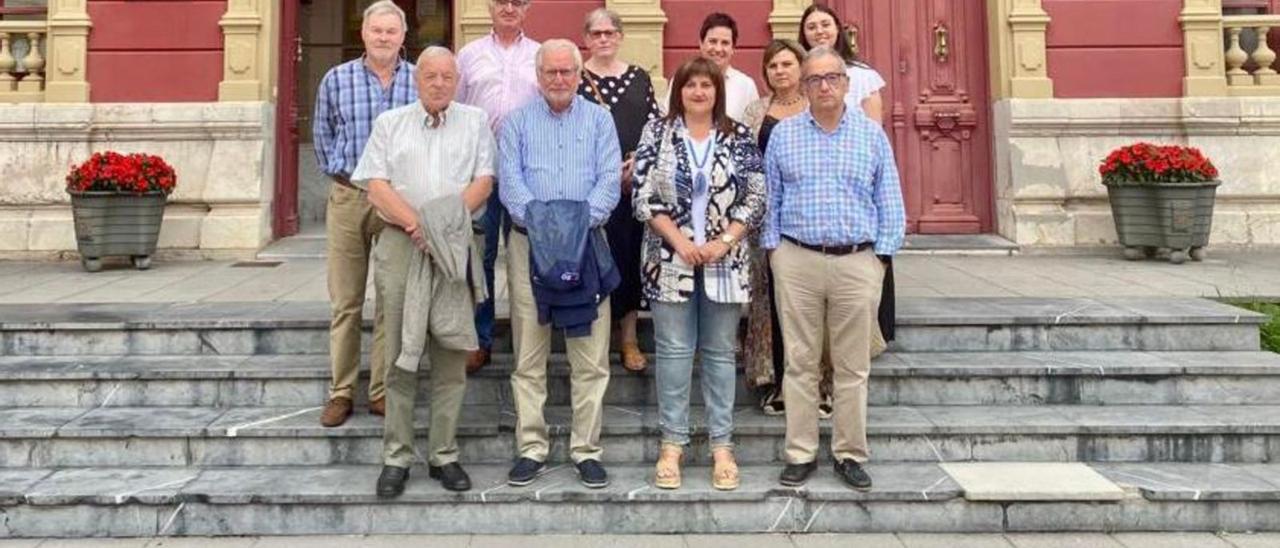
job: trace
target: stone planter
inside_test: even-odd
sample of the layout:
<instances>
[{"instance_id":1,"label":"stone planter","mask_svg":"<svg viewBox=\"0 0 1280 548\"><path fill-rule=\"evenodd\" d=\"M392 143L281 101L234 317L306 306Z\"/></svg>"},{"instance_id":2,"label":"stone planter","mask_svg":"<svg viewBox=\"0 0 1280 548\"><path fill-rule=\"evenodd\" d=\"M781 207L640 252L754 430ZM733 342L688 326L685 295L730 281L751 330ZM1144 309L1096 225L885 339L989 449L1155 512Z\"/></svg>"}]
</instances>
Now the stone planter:
<instances>
[{"instance_id":1,"label":"stone planter","mask_svg":"<svg viewBox=\"0 0 1280 548\"><path fill-rule=\"evenodd\" d=\"M137 269L144 270L150 267L151 255L155 252L167 197L159 191L140 195L109 192L93 192L71 193L71 200L77 244L83 267L90 272L96 272L102 269L101 257L121 255L129 256Z\"/></svg>"},{"instance_id":2,"label":"stone planter","mask_svg":"<svg viewBox=\"0 0 1280 548\"><path fill-rule=\"evenodd\" d=\"M1106 185L1119 241L1124 247L1124 256L1131 260L1154 256L1162 250L1168 250L1170 262L1180 264L1188 259L1203 260L1210 233L1216 188L1221 182L1211 181L1203 183L1156 184L1150 183L1119 183Z\"/></svg>"}]
</instances>

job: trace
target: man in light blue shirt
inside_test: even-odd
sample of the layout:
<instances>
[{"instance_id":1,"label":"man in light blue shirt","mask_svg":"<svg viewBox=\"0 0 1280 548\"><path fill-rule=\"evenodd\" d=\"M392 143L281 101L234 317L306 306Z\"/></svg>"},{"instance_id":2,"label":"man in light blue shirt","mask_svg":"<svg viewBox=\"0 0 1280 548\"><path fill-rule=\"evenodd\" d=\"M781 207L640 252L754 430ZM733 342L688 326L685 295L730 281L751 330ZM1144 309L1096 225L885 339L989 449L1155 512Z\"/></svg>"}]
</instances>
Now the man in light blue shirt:
<instances>
[{"instance_id":1,"label":"man in light blue shirt","mask_svg":"<svg viewBox=\"0 0 1280 548\"><path fill-rule=\"evenodd\" d=\"M583 63L577 46L567 40L549 40L540 46L535 60L541 96L508 116L499 130L499 196L515 225L508 241L508 275L511 321L516 367L511 379L517 414L516 439L520 456L508 476L510 485L528 485L544 472L550 442L542 409L546 400L546 365L551 343L550 326L540 324L530 278L530 246L527 234L527 205L533 201L572 200L588 203L591 227L603 226L620 197L621 154L612 116L603 108L577 96ZM609 380L608 343L610 328L610 310L608 297L601 300L589 336L567 338L566 343L571 369L573 420L570 451L583 484L594 489L607 486L609 480L601 463L599 442L604 394Z\"/></svg>"},{"instance_id":2,"label":"man in light blue shirt","mask_svg":"<svg viewBox=\"0 0 1280 548\"><path fill-rule=\"evenodd\" d=\"M765 159L769 205L760 244L770 252L787 363L783 383L787 422L786 449L787 465L779 478L782 485L801 486L815 469L819 439L818 416L820 365L824 339L830 341L830 354L834 371L832 449L837 477L857 490L871 489L871 479L861 467L869 458L866 436L867 379L885 269L884 261L903 245L906 217L893 151L879 123L844 105L849 82L842 56L822 46L811 51L804 62L802 85L811 105L808 111L780 122L772 132Z\"/></svg>"}]
</instances>

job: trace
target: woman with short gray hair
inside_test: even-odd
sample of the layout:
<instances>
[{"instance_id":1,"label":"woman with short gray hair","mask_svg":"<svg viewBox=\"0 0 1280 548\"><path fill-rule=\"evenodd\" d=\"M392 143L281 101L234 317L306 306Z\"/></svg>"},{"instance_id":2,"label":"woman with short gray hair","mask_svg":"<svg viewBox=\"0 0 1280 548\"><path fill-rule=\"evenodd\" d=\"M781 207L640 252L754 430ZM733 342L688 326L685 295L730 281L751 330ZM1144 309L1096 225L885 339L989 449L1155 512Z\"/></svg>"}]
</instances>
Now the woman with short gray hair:
<instances>
[{"instance_id":1,"label":"woman with short gray hair","mask_svg":"<svg viewBox=\"0 0 1280 548\"><path fill-rule=\"evenodd\" d=\"M632 183L633 157L646 123L659 115L650 78L646 71L619 59L618 54L623 38L622 20L616 13L605 8L598 8L587 14L584 25L584 41L591 56L585 61L579 95L608 109L613 117L624 162L621 183L622 197L606 225L610 246L622 276L621 284L611 295L613 318L619 329L620 357L625 368L636 373L647 368L647 359L639 348L636 330L638 312L641 307L640 253L644 226L633 218L630 196Z\"/></svg>"}]
</instances>

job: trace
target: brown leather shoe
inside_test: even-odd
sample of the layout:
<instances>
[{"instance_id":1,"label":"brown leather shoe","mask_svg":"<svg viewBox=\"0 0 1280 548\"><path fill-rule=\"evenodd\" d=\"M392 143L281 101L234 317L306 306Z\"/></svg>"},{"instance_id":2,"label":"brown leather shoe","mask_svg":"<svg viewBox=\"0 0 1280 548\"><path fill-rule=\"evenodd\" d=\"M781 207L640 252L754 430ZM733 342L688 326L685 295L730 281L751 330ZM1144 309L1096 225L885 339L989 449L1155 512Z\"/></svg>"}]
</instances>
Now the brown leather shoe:
<instances>
[{"instance_id":1,"label":"brown leather shoe","mask_svg":"<svg viewBox=\"0 0 1280 548\"><path fill-rule=\"evenodd\" d=\"M385 397L371 401L369 404L369 412L374 415L381 416L385 416Z\"/></svg>"},{"instance_id":2,"label":"brown leather shoe","mask_svg":"<svg viewBox=\"0 0 1280 548\"><path fill-rule=\"evenodd\" d=\"M353 407L353 401L348 398L336 397L329 400L322 411L321 420L321 424L326 427L334 427L339 426L345 423L352 413Z\"/></svg>"},{"instance_id":3,"label":"brown leather shoe","mask_svg":"<svg viewBox=\"0 0 1280 548\"><path fill-rule=\"evenodd\" d=\"M467 374L472 374L490 362L490 350L482 348L471 352L467 358L466 367Z\"/></svg>"}]
</instances>

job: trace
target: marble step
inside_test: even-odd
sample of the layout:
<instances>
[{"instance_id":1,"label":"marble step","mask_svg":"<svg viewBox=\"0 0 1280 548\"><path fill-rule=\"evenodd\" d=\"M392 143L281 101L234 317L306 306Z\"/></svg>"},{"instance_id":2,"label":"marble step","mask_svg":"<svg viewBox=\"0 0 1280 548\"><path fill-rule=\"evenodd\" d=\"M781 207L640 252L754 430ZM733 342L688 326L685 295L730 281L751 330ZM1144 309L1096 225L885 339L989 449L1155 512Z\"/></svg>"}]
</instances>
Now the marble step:
<instances>
[{"instance_id":1,"label":"marble step","mask_svg":"<svg viewBox=\"0 0 1280 548\"><path fill-rule=\"evenodd\" d=\"M650 464L610 466L611 485L595 491L580 485L570 465L557 464L533 485L521 488L505 486L506 465L468 465L474 487L469 493L447 493L415 466L403 495L389 501L373 495L379 466L171 467L0 468L0 511L5 517L0 538L60 536L206 536L422 533L673 533L838 532L1243 531L1280 529L1280 464L1234 465L1170 463L1132 464L1087 463L1087 467L1123 492L1119 500L982 500L934 463L870 463L867 468L876 485L870 492L856 492L840 484L825 461L805 487L794 489L777 485L778 466L742 466L742 485L733 492L712 490L707 467L686 466L684 487L670 492L652 487Z\"/></svg>"},{"instance_id":2,"label":"marble step","mask_svg":"<svg viewBox=\"0 0 1280 548\"><path fill-rule=\"evenodd\" d=\"M912 352L1043 350L1255 351L1259 349L1258 326L1265 316L1211 300L1186 298L903 298L897 302L898 333L893 349ZM321 354L327 352L329 311L326 303L296 303L53 304L36 307L0 304L0 355L125 354ZM495 350L510 351L509 328L501 321L496 332ZM643 344L651 349L651 324L643 322Z\"/></svg>"},{"instance_id":3,"label":"marble step","mask_svg":"<svg viewBox=\"0 0 1280 548\"><path fill-rule=\"evenodd\" d=\"M1218 404L1263 404L1280 402L1280 354L1265 352L975 352L887 353L874 360L869 393L871 405ZM0 401L15 407L182 406L308 406L325 400L331 373L327 355L241 355L237 356L143 355L139 356L0 356ZM513 367L511 354L496 354L493 363L468 379L468 404L492 404L511 401L509 378ZM656 405L652 367L643 373L631 373L614 362L606 402L619 405ZM563 353L551 356L548 376L550 405L570 405L569 367ZM744 382L739 384L738 402L745 404L752 401ZM701 391L696 385L691 393L696 404L701 402ZM423 373L420 384L425 395L430 377Z\"/></svg>"},{"instance_id":4,"label":"marble step","mask_svg":"<svg viewBox=\"0 0 1280 548\"><path fill-rule=\"evenodd\" d=\"M1225 462L1272 462L1280 460L1280 406L1246 405L1119 406L1051 405L1039 406L870 406L868 429L873 458L888 462L973 461ZM138 465L149 466L193 465L202 466L365 464L381 462L382 421L362 408L341 428L325 428L319 425L320 406L308 407L244 407L227 409L198 407L0 408L0 464L33 467ZM659 438L657 408L609 405L604 409L602 443L608 463L642 463L656 458ZM507 463L515 454L513 435L515 416L508 406L465 406L458 433L462 461L478 463ZM765 416L755 409L742 407L735 412L735 442L740 461L751 464L780 463L786 439L784 418ZM554 406L545 411L552 435L551 459L566 459L571 414L568 407ZM687 456L692 464L708 462L702 407L690 410L695 443ZM417 409L419 452L424 451L428 409ZM821 427L825 439L830 424Z\"/></svg>"}]
</instances>

